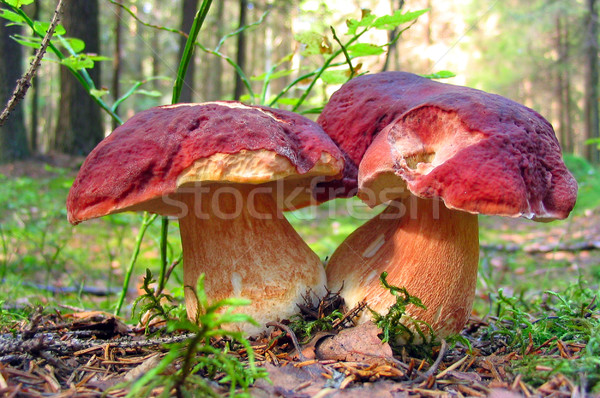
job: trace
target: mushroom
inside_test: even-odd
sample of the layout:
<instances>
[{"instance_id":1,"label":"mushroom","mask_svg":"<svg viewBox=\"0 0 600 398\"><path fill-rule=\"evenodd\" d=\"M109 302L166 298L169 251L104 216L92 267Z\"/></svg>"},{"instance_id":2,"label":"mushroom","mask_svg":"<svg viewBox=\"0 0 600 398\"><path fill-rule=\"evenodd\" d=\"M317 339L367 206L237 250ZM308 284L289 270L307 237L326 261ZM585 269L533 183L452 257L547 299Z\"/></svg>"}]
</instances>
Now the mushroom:
<instances>
[{"instance_id":1,"label":"mushroom","mask_svg":"<svg viewBox=\"0 0 600 398\"><path fill-rule=\"evenodd\" d=\"M382 129L407 110L419 104L426 98L444 91L446 85L434 82L414 74L402 72L385 72L360 76L349 81L333 94L317 121L343 152L345 159L343 178L319 184L315 194L322 201L338 197L348 197L356 195L358 166L364 154L374 138Z\"/></svg>"},{"instance_id":2,"label":"mushroom","mask_svg":"<svg viewBox=\"0 0 600 398\"><path fill-rule=\"evenodd\" d=\"M254 318L261 326L244 324L242 329L252 334L260 332L266 322L288 317L295 313L310 289L316 297L326 294L326 279L322 263L282 215L282 211L314 203L310 189L313 179L326 179L338 176L343 168L343 156L337 147L315 122L291 112L233 102L200 103L155 107L137 114L113 132L92 151L82 166L67 198L68 220L73 223L124 211L146 211L178 218L181 233L186 306L189 318L194 320L198 311L195 290L200 273L205 273L205 290L209 300L214 301L233 296L252 300L251 306L240 310Z\"/></svg>"},{"instance_id":3,"label":"mushroom","mask_svg":"<svg viewBox=\"0 0 600 398\"><path fill-rule=\"evenodd\" d=\"M320 122L327 121L330 114L338 121L345 117L346 131L330 130L332 124L324 123L326 132L335 137L348 157L359 163L357 181L347 178L346 186L358 183L358 197L371 206L389 202L385 210L352 233L333 254L326 269L330 290L342 289L342 296L350 308L364 298L373 310L384 314L396 299L380 285L379 275L386 270L389 284L405 287L410 294L421 299L427 309L409 308L406 315L429 324L437 336L442 338L460 331L470 316L475 291L479 254L477 214L523 217L540 221L566 218L575 204L578 185L563 163L559 146L551 125L535 111L506 98L473 89L436 82L400 72L354 78L351 96L364 99L359 112L354 106L343 109L343 116L334 108L324 110ZM385 92L388 99L393 97L394 103L368 107L363 104L376 91ZM371 120L382 120L375 129L361 120L364 111ZM354 129L353 118L370 133L364 135L361 128ZM349 147L343 143L353 143L357 137L365 137L364 141ZM405 318L402 323L414 329L414 324ZM404 99L402 93L418 94ZM419 343L420 337L415 335L414 343ZM390 121L389 114L398 115ZM383 112L377 116L370 112Z\"/></svg>"}]
</instances>

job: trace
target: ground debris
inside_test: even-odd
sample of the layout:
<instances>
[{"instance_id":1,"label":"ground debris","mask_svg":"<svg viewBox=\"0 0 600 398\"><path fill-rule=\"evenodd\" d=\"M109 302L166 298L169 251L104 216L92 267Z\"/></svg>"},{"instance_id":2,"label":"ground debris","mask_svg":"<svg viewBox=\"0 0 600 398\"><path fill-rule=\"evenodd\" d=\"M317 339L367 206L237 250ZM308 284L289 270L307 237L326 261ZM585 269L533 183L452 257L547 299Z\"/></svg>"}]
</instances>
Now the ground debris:
<instances>
[{"instance_id":1,"label":"ground debris","mask_svg":"<svg viewBox=\"0 0 600 398\"><path fill-rule=\"evenodd\" d=\"M110 314L95 312L66 315L52 314L42 316L34 315L31 323L23 323L0 334L0 396L27 397L56 396L99 397L109 388L121 382L134 378L141 373L166 351L163 344L181 341L190 336L174 334L166 337L148 338L140 334L135 334L130 328ZM118 396L112 393L105 396Z\"/></svg>"},{"instance_id":2,"label":"ground debris","mask_svg":"<svg viewBox=\"0 0 600 398\"><path fill-rule=\"evenodd\" d=\"M311 352L312 356L301 359L289 331L277 327L252 341L257 363L268 371L270 380L258 380L250 390L252 397L369 397L492 397L538 397L587 396L574 381L559 373L554 374L544 383L535 388L510 370L513 361L523 359L522 355L508 349L500 337L487 341L478 334L485 322L473 318L462 334L471 342L471 350L459 344L450 348L438 347L433 358L426 359L409 355L394 356L390 347L378 339L379 330L372 323L323 333L299 348L303 353ZM161 337L148 337L124 324L109 314L97 312L66 315L57 314L34 315L31 322L24 322L0 332L0 397L120 397L128 394L124 382L134 380L155 367L167 351L163 344L185 340L191 335L171 334ZM533 345L526 349L536 355L554 355L568 359L585 349L585 344L567 343L559 339L552 339L537 346ZM231 353L242 358L247 357L244 348ZM214 389L225 396L228 392L215 382ZM227 347L224 341L215 341L215 347Z\"/></svg>"}]
</instances>

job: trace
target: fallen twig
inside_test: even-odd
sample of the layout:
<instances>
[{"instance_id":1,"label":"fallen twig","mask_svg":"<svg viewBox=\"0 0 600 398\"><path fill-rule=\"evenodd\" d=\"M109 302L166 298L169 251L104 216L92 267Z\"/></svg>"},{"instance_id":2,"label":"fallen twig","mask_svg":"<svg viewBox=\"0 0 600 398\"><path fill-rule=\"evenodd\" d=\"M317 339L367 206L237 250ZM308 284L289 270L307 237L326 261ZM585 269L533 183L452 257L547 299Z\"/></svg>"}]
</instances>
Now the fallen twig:
<instances>
[{"instance_id":1,"label":"fallen twig","mask_svg":"<svg viewBox=\"0 0 600 398\"><path fill-rule=\"evenodd\" d=\"M265 326L272 327L276 327L284 331L290 337L295 348L298 354L298 358L303 362L309 360L302 352L301 347L295 334L289 327L279 322L268 322Z\"/></svg>"},{"instance_id":2,"label":"fallen twig","mask_svg":"<svg viewBox=\"0 0 600 398\"><path fill-rule=\"evenodd\" d=\"M431 378L432 378L435 373L438 369L447 351L448 346L445 340L443 338L441 341L441 346L437 358L430 368L412 382L416 383L420 383L426 381Z\"/></svg>"},{"instance_id":3,"label":"fallen twig","mask_svg":"<svg viewBox=\"0 0 600 398\"><path fill-rule=\"evenodd\" d=\"M480 247L482 250L507 252L511 253L518 252L523 252L531 254L549 253L557 251L561 251L574 252L590 250L596 250L600 249L600 241L591 241L589 242L579 242L562 244L546 245L535 245L523 246L515 244L481 244Z\"/></svg>"}]
</instances>

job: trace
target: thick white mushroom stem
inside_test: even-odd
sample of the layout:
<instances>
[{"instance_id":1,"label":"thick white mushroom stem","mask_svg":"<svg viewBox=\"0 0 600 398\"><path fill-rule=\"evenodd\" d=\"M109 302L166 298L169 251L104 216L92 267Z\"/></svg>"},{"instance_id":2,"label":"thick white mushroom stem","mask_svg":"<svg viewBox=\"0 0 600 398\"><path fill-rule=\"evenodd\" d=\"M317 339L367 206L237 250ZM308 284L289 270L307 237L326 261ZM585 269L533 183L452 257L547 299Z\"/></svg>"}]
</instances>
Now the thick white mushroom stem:
<instances>
[{"instance_id":1,"label":"thick white mushroom stem","mask_svg":"<svg viewBox=\"0 0 600 398\"><path fill-rule=\"evenodd\" d=\"M391 202L385 210L352 233L333 254L326 269L330 289L335 292L343 286L341 293L348 307L352 307L365 298L370 308L382 314L386 313L391 305L395 303L395 297L381 286L379 279L381 272L388 272L387 280L390 284L406 288L409 294L422 300L427 309L423 310L410 305L406 308L408 315L431 325L437 337L442 338L460 331L466 322L471 311L475 292L479 253L478 232L478 220L476 215L449 209L439 200L425 200L412 197ZM367 312L362 317L361 321L369 320L371 315ZM412 322L404 322L407 327Z\"/></svg>"},{"instance_id":2,"label":"thick white mushroom stem","mask_svg":"<svg viewBox=\"0 0 600 398\"><path fill-rule=\"evenodd\" d=\"M231 185L215 184L201 189L209 192L182 194L182 200L188 210L187 215L179 220L182 241L186 308L190 319L196 319L197 305L195 290L199 275L205 273L205 289L209 302L231 297L251 299L253 303L236 311L250 315L260 324L259 328L250 324L232 325L233 329L243 330L250 334L255 334L265 329L266 322L287 318L298 311L297 304L303 304L305 295L310 291L312 296L317 295L321 298L326 292L326 282L324 268L319 258L306 244L280 212L271 194L264 188L242 185Z\"/></svg>"}]
</instances>

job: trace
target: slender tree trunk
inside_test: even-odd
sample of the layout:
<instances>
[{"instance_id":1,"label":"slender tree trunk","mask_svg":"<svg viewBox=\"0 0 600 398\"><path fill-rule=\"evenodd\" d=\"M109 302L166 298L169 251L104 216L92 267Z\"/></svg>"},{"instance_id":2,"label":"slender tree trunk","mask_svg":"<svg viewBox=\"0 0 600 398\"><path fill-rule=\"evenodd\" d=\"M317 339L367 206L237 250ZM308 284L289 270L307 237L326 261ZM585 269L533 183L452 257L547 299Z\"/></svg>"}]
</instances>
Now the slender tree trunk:
<instances>
[{"instance_id":1,"label":"slender tree trunk","mask_svg":"<svg viewBox=\"0 0 600 398\"><path fill-rule=\"evenodd\" d=\"M396 69L398 66L398 53L397 45L398 41L396 41L389 46L384 63L381 71L385 71L389 70L391 60L394 59ZM403 0L391 0L392 13L403 8L405 1ZM388 32L388 42L392 42L398 34L398 29L394 28ZM397 5L393 4L397 2Z\"/></svg>"},{"instance_id":2,"label":"slender tree trunk","mask_svg":"<svg viewBox=\"0 0 600 398\"><path fill-rule=\"evenodd\" d=\"M565 68L563 70L563 81L564 85L563 94L564 118L565 126L565 150L570 153L573 153L574 149L574 141L572 121L573 103L571 93L571 74L569 68L571 64L569 42L569 30L568 23L565 23L563 47Z\"/></svg>"},{"instance_id":3,"label":"slender tree trunk","mask_svg":"<svg viewBox=\"0 0 600 398\"><path fill-rule=\"evenodd\" d=\"M558 54L558 58L556 68L556 83L558 103L559 126L558 131L559 140L563 149L567 152L573 152L573 147L572 126L571 115L572 111L571 106L571 88L569 68L570 63L569 54L569 36L568 23L565 23L563 15L559 13L555 17L556 31L556 41L555 45Z\"/></svg>"},{"instance_id":4,"label":"slender tree trunk","mask_svg":"<svg viewBox=\"0 0 600 398\"><path fill-rule=\"evenodd\" d=\"M118 5L115 10L116 14L115 18L114 35L114 47L112 67L112 89L111 87L113 101L116 101L120 96L120 88L121 68L122 42L121 38L122 34L122 8ZM113 119L112 122L113 131L118 126L118 122ZM120 4L122 0L115 0ZM116 114L119 114L118 109Z\"/></svg>"},{"instance_id":5,"label":"slender tree trunk","mask_svg":"<svg viewBox=\"0 0 600 398\"><path fill-rule=\"evenodd\" d=\"M12 95L17 81L22 76L22 46L13 40L10 36L21 33L21 26L6 26L7 21L1 19L0 24L0 77L0 113ZM7 162L28 157L30 153L28 148L27 137L24 121L23 106L23 102L19 102L8 117L4 125L0 126L0 163Z\"/></svg>"},{"instance_id":6,"label":"slender tree trunk","mask_svg":"<svg viewBox=\"0 0 600 398\"><path fill-rule=\"evenodd\" d=\"M237 51L236 62L242 70L245 70L246 58L246 32L240 32L237 37ZM245 26L247 23L247 18L248 0L239 0L240 7L239 22L238 26L241 27ZM234 92L234 99L239 100L243 94L244 88L243 82L239 75L236 73L235 87Z\"/></svg>"},{"instance_id":7,"label":"slender tree trunk","mask_svg":"<svg viewBox=\"0 0 600 398\"><path fill-rule=\"evenodd\" d=\"M599 101L598 90L599 77L598 58L598 9L596 0L586 0L587 11L585 44L585 106L584 108L586 139L599 138ZM586 156L591 162L598 163L600 159L597 145L586 145Z\"/></svg>"},{"instance_id":8,"label":"slender tree trunk","mask_svg":"<svg viewBox=\"0 0 600 398\"><path fill-rule=\"evenodd\" d=\"M60 71L61 91L58 119L55 135L54 149L60 152L77 155L83 155L88 153L103 139L104 135L102 124L101 109L92 99L86 91L72 75L70 71L63 67ZM98 0L67 0L65 5L62 23L66 30L68 36L80 38L86 43L86 53L99 53L99 47ZM100 63L95 63L94 68L87 71L97 87L100 87Z\"/></svg>"},{"instance_id":9,"label":"slender tree trunk","mask_svg":"<svg viewBox=\"0 0 600 398\"><path fill-rule=\"evenodd\" d=\"M159 51L152 51L152 76L155 77L159 76L161 70L160 65L161 61L160 56L161 56ZM153 49L159 49L159 40L160 30L154 29L151 34L151 44ZM160 80L154 79L152 82L152 88L155 90L160 90Z\"/></svg>"},{"instance_id":10,"label":"slender tree trunk","mask_svg":"<svg viewBox=\"0 0 600 398\"><path fill-rule=\"evenodd\" d=\"M29 143L32 154L39 152L39 138L38 134L39 114L38 115L39 107L39 94L38 83L39 79L37 73L31 80L32 85L29 91L31 112L30 113L30 136ZM30 6L33 7L32 14L32 20L39 20L40 16L40 2L36 1ZM32 56L38 51L36 49L32 50Z\"/></svg>"},{"instance_id":11,"label":"slender tree trunk","mask_svg":"<svg viewBox=\"0 0 600 398\"><path fill-rule=\"evenodd\" d=\"M182 89L179 101L182 102L193 102L193 95L195 87L194 77L195 71L195 59L192 57L189 64ZM187 33L191 29L197 9L197 0L184 0L182 8L182 17L180 30ZM181 59L185 46L187 38L181 36L179 44L179 59Z\"/></svg>"},{"instance_id":12,"label":"slender tree trunk","mask_svg":"<svg viewBox=\"0 0 600 398\"><path fill-rule=\"evenodd\" d=\"M555 97L557 101L558 126L556 130L558 141L564 149L566 140L563 101L563 87L564 89L563 75L562 50L562 25L561 16L558 12L555 19L556 35L555 45L558 55L558 59L556 65L556 76Z\"/></svg>"},{"instance_id":13,"label":"slender tree trunk","mask_svg":"<svg viewBox=\"0 0 600 398\"><path fill-rule=\"evenodd\" d=\"M218 100L222 99L223 93L223 87L222 83L223 73L223 67L222 58L215 56L210 56L207 62L211 65L208 71L207 71L209 78L205 87L205 98L208 100ZM215 47L218 43L220 39L224 34L224 21L225 1L218 1L215 8L214 18L211 25L212 36L211 46Z\"/></svg>"}]
</instances>

